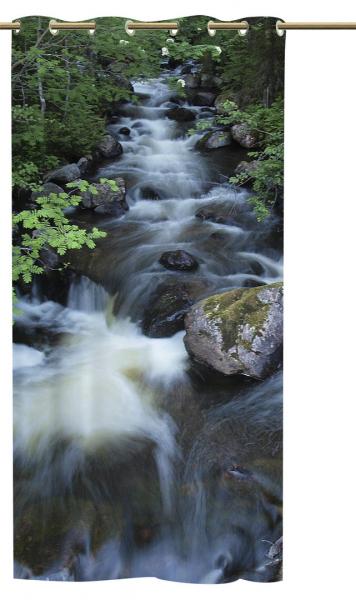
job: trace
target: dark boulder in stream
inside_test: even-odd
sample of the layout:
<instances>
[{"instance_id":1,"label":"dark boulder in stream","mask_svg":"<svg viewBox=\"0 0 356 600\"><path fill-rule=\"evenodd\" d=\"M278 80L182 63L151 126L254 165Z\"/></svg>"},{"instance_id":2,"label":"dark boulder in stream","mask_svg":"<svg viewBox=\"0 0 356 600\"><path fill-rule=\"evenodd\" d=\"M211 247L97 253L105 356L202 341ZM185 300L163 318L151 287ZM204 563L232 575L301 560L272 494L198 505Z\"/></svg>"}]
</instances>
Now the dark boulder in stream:
<instances>
[{"instance_id":1,"label":"dark boulder in stream","mask_svg":"<svg viewBox=\"0 0 356 600\"><path fill-rule=\"evenodd\" d=\"M179 107L175 108L170 108L167 112L166 114L169 119L178 121L179 122L183 122L190 121L194 120L196 115L195 115L194 111L191 110L187 108L182 107Z\"/></svg>"},{"instance_id":2,"label":"dark boulder in stream","mask_svg":"<svg viewBox=\"0 0 356 600\"><path fill-rule=\"evenodd\" d=\"M199 264L195 257L189 253L183 250L168 251L162 254L159 261L164 267L171 270L184 271L193 271L198 268Z\"/></svg>"},{"instance_id":3,"label":"dark boulder in stream","mask_svg":"<svg viewBox=\"0 0 356 600\"><path fill-rule=\"evenodd\" d=\"M123 151L121 144L112 136L110 134L106 134L102 139L96 146L96 150L102 158L106 159L113 158L117 157L121 155Z\"/></svg>"},{"instance_id":4,"label":"dark boulder in stream","mask_svg":"<svg viewBox=\"0 0 356 600\"><path fill-rule=\"evenodd\" d=\"M282 282L249 289L239 288L209 297L196 304L185 317L186 334L184 341L186 348L192 359L225 375L243 375L258 379L263 379L279 366L281 360L283 336L282 311L283 291Z\"/></svg>"},{"instance_id":5,"label":"dark boulder in stream","mask_svg":"<svg viewBox=\"0 0 356 600\"><path fill-rule=\"evenodd\" d=\"M113 180L115 183L115 189L109 183L94 183L90 186L95 189L96 194L89 190L80 194L82 199L81 202L83 208L96 210L95 212L105 215L122 216L129 208L126 199L126 189L125 182L121 177L117 177Z\"/></svg>"},{"instance_id":6,"label":"dark boulder in stream","mask_svg":"<svg viewBox=\"0 0 356 600\"><path fill-rule=\"evenodd\" d=\"M142 327L144 334L150 337L168 337L173 335L179 331L184 329L184 316L191 306L199 299L207 295L209 288L209 283L201 278L170 277L160 284L152 294L149 300L148 306L144 313Z\"/></svg>"},{"instance_id":7,"label":"dark boulder in stream","mask_svg":"<svg viewBox=\"0 0 356 600\"><path fill-rule=\"evenodd\" d=\"M122 127L119 129L119 133L126 136L130 135L130 128L126 127Z\"/></svg>"}]
</instances>

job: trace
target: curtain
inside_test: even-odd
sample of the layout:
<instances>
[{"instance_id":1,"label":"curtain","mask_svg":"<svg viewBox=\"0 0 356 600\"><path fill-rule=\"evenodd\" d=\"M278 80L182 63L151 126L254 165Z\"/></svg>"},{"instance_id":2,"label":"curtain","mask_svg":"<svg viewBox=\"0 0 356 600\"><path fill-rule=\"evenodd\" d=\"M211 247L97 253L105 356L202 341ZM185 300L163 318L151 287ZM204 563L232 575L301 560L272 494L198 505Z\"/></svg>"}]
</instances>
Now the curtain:
<instances>
[{"instance_id":1,"label":"curtain","mask_svg":"<svg viewBox=\"0 0 356 600\"><path fill-rule=\"evenodd\" d=\"M224 583L241 578L260 582L279 581L282 568L282 539L283 143L284 37L277 36L274 18L249 18L246 36L231 30L208 35L209 16L179 18L179 31L138 31L128 36L123 18L99 18L94 36L85 31L49 31L49 17L22 18L20 34L13 36L12 104L13 120L14 429L14 574L16 578L73 581L152 577L181 582Z\"/></svg>"}]
</instances>

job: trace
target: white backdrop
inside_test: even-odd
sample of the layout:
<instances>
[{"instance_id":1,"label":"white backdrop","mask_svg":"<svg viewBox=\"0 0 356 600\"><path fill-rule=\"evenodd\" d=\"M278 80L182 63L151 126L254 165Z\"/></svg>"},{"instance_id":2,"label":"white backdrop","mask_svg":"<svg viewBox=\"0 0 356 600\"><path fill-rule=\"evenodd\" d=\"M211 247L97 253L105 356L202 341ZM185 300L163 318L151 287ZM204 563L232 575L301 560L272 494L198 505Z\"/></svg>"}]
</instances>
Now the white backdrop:
<instances>
[{"instance_id":1,"label":"white backdrop","mask_svg":"<svg viewBox=\"0 0 356 600\"><path fill-rule=\"evenodd\" d=\"M177 584L150 579L87 583L61 583L12 580L11 443L11 390L10 191L11 156L10 122L10 61L11 33L2 31L0 37L1 108L0 113L1 148L0 279L2 286L0 317L1 348L0 361L1 402L0 583L5 598L73 598L82 593L89 600L101 594L108 598L130 598L134 595L150 598L214 598L270 599L327 596L349 598L355 585L354 563L356 487L354 483L355 431L355 399L354 386L356 329L354 283L356 212L355 176L356 104L355 58L356 54L356 31L288 32L286 50L286 200L286 282L285 453L285 573L283 582L275 584L240 582L216 586ZM299 0L293 4L280 0L182 0L174 2L130 0L129 6L107 0L91 5L87 2L50 2L42 0L14 0L1 6L0 15L2 21L38 14L68 20L89 19L102 16L119 16L147 20L157 20L199 14L225 20L254 16L273 16L288 20L356 20L355 0Z\"/></svg>"}]
</instances>

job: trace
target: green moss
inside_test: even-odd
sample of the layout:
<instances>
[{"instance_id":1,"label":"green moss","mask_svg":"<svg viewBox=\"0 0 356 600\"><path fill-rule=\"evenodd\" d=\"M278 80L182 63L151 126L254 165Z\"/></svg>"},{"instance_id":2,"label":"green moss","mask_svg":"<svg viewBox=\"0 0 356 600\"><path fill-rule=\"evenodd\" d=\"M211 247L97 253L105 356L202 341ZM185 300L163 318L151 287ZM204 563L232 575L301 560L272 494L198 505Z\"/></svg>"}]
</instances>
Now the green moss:
<instances>
[{"instance_id":1,"label":"green moss","mask_svg":"<svg viewBox=\"0 0 356 600\"><path fill-rule=\"evenodd\" d=\"M255 288L241 288L212 296L202 302L202 306L205 314L221 332L224 343L224 350L229 351L236 345L241 345L249 350L256 336L261 335L264 324L268 316L270 305L261 301L257 295L264 289L270 289L276 287L282 287L282 282L269 285L263 286L259 286ZM243 334L243 327L249 325L251 337L248 341ZM233 351L231 354L237 357Z\"/></svg>"}]
</instances>

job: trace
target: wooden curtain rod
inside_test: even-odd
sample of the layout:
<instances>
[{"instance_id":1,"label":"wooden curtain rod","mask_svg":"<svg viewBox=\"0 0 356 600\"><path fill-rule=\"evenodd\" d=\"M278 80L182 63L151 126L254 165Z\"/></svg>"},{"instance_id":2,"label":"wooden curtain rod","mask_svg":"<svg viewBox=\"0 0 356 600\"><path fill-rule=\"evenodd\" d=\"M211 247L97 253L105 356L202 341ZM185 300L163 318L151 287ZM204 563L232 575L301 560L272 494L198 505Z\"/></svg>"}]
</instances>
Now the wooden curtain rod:
<instances>
[{"instance_id":1,"label":"wooden curtain rod","mask_svg":"<svg viewBox=\"0 0 356 600\"><path fill-rule=\"evenodd\" d=\"M277 33L281 35L287 30L356 30L356 22L289 22L277 21L276 26ZM126 32L130 35L134 34L136 30L169 30L173 36L178 32L179 26L179 22L139 22L127 21L125 27ZM63 22L51 20L48 27L53 34L60 30L88 30L93 33L96 28L96 22ZM209 21L207 27L209 35L215 35L216 31L221 30L236 30L242 33L246 33L249 29L249 25L247 21L235 22L221 22ZM0 30L11 30L19 32L21 28L21 21L15 21L13 22L0 22Z\"/></svg>"}]
</instances>

